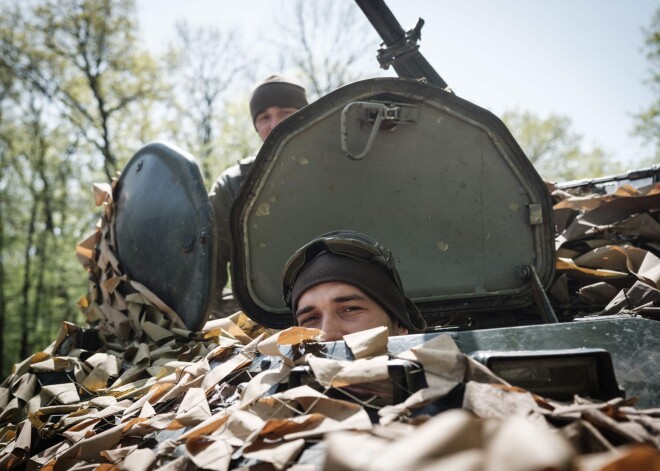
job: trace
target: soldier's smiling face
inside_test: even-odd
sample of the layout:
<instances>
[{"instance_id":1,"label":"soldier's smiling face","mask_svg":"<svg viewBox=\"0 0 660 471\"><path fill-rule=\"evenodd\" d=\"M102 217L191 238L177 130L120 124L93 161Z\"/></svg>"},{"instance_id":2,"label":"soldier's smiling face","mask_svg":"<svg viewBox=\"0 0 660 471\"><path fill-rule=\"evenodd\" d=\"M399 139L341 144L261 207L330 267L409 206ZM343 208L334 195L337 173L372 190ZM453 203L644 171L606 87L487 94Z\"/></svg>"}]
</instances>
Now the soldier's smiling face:
<instances>
[{"instance_id":1,"label":"soldier's smiling face","mask_svg":"<svg viewBox=\"0 0 660 471\"><path fill-rule=\"evenodd\" d=\"M350 284L339 282L328 282L314 286L303 293L298 302L298 307L295 314L297 324L303 327L316 328L325 331L324 340L329 341L341 340L344 335L381 326L387 326L390 335L403 335L408 333L407 328L399 326L382 307L358 288Z\"/></svg>"}]
</instances>

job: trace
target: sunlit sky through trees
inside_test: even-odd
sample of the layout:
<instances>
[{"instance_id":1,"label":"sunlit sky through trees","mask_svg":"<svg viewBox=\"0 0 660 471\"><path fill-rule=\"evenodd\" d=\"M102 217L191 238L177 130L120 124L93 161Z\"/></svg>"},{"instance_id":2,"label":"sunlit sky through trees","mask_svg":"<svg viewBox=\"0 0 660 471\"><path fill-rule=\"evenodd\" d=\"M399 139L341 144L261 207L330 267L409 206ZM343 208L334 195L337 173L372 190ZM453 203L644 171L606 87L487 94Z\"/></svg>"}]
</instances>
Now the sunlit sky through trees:
<instances>
[{"instance_id":1,"label":"sunlit sky through trees","mask_svg":"<svg viewBox=\"0 0 660 471\"><path fill-rule=\"evenodd\" d=\"M471 0L467 2L435 0L391 0L387 3L406 30L413 27L419 16L426 21L422 34L421 51L458 95L499 115L508 110L529 111L543 117L552 113L568 116L572 121L574 131L583 135L585 146L597 145L628 167L634 167L637 160L652 154L652 150L644 148L640 139L630 135L633 125L633 116L651 103L653 94L644 81L649 75L645 56L643 28L649 27L654 12L660 5L658 1L546 0L533 1L511 0ZM191 25L212 25L221 28L238 28L253 47L266 49L269 36L278 34L272 19L281 14L288 0L254 0L244 1L190 0L186 2L171 0L138 0L139 17L146 43L153 52L161 52L174 33L174 22L185 18ZM365 73L375 75L380 74L374 57L372 70ZM379 41L373 36L364 40L373 41L374 56Z\"/></svg>"}]
</instances>

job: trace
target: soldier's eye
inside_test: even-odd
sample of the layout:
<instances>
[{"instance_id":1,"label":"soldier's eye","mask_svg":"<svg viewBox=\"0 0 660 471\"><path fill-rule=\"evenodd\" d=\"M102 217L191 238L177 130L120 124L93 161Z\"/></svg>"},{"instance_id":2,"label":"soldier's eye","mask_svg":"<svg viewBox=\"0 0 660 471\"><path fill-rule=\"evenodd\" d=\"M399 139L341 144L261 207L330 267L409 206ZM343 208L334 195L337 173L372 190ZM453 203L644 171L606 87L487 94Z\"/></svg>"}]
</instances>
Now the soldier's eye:
<instances>
[{"instance_id":1,"label":"soldier's eye","mask_svg":"<svg viewBox=\"0 0 660 471\"><path fill-rule=\"evenodd\" d=\"M298 320L298 324L301 326L303 326L311 324L317 320L318 320L318 316L312 315L311 315Z\"/></svg>"},{"instance_id":2,"label":"soldier's eye","mask_svg":"<svg viewBox=\"0 0 660 471\"><path fill-rule=\"evenodd\" d=\"M361 306L353 305L351 306L347 306L342 309L343 312L350 313L360 311L364 310L363 309Z\"/></svg>"}]
</instances>

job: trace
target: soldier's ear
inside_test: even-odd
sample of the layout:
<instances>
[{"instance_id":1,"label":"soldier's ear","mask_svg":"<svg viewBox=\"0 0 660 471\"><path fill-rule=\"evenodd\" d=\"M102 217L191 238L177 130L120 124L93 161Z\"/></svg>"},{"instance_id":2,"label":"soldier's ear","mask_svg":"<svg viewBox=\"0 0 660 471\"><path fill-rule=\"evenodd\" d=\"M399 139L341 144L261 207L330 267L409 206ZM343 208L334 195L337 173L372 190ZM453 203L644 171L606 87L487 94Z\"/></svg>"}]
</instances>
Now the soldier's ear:
<instances>
[{"instance_id":1,"label":"soldier's ear","mask_svg":"<svg viewBox=\"0 0 660 471\"><path fill-rule=\"evenodd\" d=\"M409 332L408 328L400 324L401 323L397 320L396 319L394 326L393 325L396 335L407 335Z\"/></svg>"}]
</instances>

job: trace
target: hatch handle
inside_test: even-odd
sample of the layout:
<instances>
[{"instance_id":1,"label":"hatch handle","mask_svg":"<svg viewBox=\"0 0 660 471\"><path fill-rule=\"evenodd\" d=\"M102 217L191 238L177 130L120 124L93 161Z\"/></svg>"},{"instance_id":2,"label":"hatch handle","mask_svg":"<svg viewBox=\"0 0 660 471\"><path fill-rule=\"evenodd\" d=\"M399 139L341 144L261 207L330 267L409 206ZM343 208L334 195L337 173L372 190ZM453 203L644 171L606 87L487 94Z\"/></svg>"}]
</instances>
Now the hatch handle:
<instances>
[{"instance_id":1,"label":"hatch handle","mask_svg":"<svg viewBox=\"0 0 660 471\"><path fill-rule=\"evenodd\" d=\"M368 154L372 147L383 120L398 120L400 112L400 107L396 105L389 105L381 103L363 102L353 102L344 107L341 114L341 143L342 149L346 156L352 160L361 160ZM347 115L355 108L365 109L369 118L374 120L371 131L364 148L361 153L353 153L348 148L348 134Z\"/></svg>"}]
</instances>

